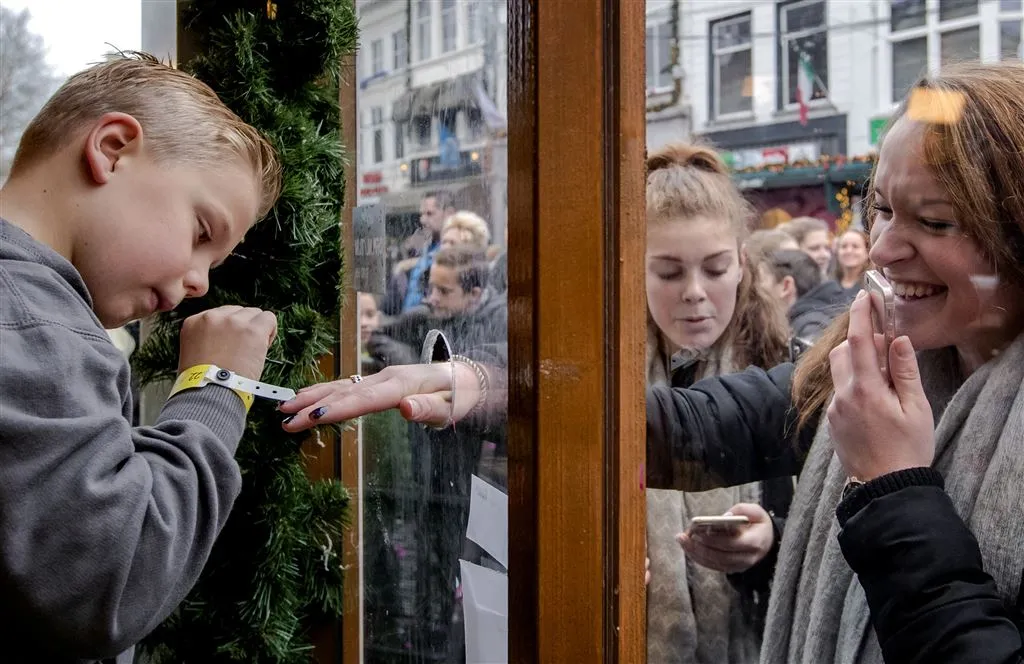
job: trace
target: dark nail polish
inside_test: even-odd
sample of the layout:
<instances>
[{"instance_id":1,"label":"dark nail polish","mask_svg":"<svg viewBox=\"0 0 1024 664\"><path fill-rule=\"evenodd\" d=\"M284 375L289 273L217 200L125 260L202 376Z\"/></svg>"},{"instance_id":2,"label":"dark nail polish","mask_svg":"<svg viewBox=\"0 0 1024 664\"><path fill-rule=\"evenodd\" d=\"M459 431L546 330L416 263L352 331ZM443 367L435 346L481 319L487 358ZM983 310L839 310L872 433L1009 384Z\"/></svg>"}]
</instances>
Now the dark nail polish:
<instances>
[{"instance_id":1,"label":"dark nail polish","mask_svg":"<svg viewBox=\"0 0 1024 664\"><path fill-rule=\"evenodd\" d=\"M310 418L316 420L320 419L327 411L327 407L319 407L310 413Z\"/></svg>"},{"instance_id":2,"label":"dark nail polish","mask_svg":"<svg viewBox=\"0 0 1024 664\"><path fill-rule=\"evenodd\" d=\"M283 424L287 424L294 420L296 416L297 415L290 415L283 420Z\"/></svg>"}]
</instances>

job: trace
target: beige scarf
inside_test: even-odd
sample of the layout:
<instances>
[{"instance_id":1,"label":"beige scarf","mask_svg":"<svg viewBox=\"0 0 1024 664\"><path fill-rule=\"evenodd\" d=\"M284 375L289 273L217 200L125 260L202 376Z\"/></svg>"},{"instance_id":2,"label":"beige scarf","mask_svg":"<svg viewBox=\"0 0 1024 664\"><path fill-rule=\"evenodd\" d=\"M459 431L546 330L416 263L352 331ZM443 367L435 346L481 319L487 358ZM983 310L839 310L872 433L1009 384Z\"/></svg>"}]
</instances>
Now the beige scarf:
<instances>
[{"instance_id":1,"label":"beige scarf","mask_svg":"<svg viewBox=\"0 0 1024 664\"><path fill-rule=\"evenodd\" d=\"M759 637L742 608L739 595L724 574L703 567L689 560L674 537L685 530L692 516L720 515L739 502L758 502L760 497L757 483L702 492L682 492L671 490L647 490L647 542L652 578L648 588L647 635L647 664L745 664L757 661ZM672 355L669 344L649 320L648 329L647 362L648 384L668 384ZM733 369L729 352L714 352L701 359L697 378L728 373Z\"/></svg>"},{"instance_id":2,"label":"beige scarf","mask_svg":"<svg viewBox=\"0 0 1024 664\"><path fill-rule=\"evenodd\" d=\"M938 423L936 430L936 467L946 477L946 489L960 515L978 540L987 572L993 576L1004 599L1015 602L1024 560L1024 522L1021 518L1024 490L1024 333L1012 345L961 384L955 351L948 349L918 353L922 381ZM883 660L877 639L869 623L869 613L863 590L844 559L837 541L838 525L834 514L846 477L835 455L827 424L823 421L804 467L784 535L771 596L761 662L765 664L882 664Z\"/></svg>"}]
</instances>

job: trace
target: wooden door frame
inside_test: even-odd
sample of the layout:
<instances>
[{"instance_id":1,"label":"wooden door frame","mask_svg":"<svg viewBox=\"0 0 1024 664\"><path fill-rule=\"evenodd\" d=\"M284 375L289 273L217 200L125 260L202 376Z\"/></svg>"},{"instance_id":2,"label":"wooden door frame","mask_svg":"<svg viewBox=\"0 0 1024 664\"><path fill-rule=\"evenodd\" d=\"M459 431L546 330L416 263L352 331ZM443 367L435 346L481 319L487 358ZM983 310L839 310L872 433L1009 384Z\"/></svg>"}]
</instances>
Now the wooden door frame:
<instances>
[{"instance_id":1,"label":"wooden door frame","mask_svg":"<svg viewBox=\"0 0 1024 664\"><path fill-rule=\"evenodd\" d=\"M645 450L644 375L646 307L643 282L645 198L645 7L644 2L509 0L509 296L510 389L509 408L510 562L510 662L644 662L645 596L643 578L645 539L644 469Z\"/></svg>"},{"instance_id":2,"label":"wooden door frame","mask_svg":"<svg viewBox=\"0 0 1024 664\"><path fill-rule=\"evenodd\" d=\"M645 465L644 375L646 308L643 285L645 232L645 7L644 2L508 0L508 119L509 329L510 661L519 664L579 662L645 662ZM346 538L346 613L341 630L341 657L333 646L317 651L321 662L359 663L361 657L358 477L355 437L346 437L336 452L337 474L353 491L353 536ZM342 89L343 134L352 155L356 144L357 93L353 73ZM346 172L345 246L350 248L356 158ZM355 372L354 339L343 335L339 376ZM355 295L348 281L343 330L355 330Z\"/></svg>"}]
</instances>

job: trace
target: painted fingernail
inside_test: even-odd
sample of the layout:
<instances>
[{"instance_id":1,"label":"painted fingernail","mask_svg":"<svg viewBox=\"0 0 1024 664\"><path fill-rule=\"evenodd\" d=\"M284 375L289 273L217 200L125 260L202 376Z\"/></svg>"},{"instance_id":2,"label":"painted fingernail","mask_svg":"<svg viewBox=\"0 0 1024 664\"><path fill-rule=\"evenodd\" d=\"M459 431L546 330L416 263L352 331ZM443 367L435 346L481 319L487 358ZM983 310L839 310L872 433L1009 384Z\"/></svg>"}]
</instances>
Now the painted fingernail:
<instances>
[{"instance_id":1,"label":"painted fingernail","mask_svg":"<svg viewBox=\"0 0 1024 664\"><path fill-rule=\"evenodd\" d=\"M297 415L290 415L283 420L283 424L287 424L294 420L296 416Z\"/></svg>"},{"instance_id":2,"label":"painted fingernail","mask_svg":"<svg viewBox=\"0 0 1024 664\"><path fill-rule=\"evenodd\" d=\"M327 407L319 407L310 413L310 418L316 420L320 419L327 411Z\"/></svg>"}]
</instances>

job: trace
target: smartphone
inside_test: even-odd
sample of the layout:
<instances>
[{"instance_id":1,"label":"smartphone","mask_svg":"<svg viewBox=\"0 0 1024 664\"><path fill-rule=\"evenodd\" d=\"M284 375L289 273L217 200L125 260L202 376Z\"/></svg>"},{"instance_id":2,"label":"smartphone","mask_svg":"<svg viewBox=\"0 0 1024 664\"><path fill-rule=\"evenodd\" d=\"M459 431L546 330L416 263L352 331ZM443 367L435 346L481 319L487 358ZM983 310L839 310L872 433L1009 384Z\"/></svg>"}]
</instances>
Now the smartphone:
<instances>
[{"instance_id":1,"label":"smartphone","mask_svg":"<svg viewBox=\"0 0 1024 664\"><path fill-rule=\"evenodd\" d=\"M694 530L701 529L715 531L726 531L735 529L741 526L749 524L749 518L745 516L698 516L691 519L690 526L690 530Z\"/></svg>"},{"instance_id":2,"label":"smartphone","mask_svg":"<svg viewBox=\"0 0 1024 664\"><path fill-rule=\"evenodd\" d=\"M887 380L889 379L888 362L888 351L896 336L895 301L895 295L891 284L877 270L868 270L865 275L865 288L871 300L874 331L884 336L884 351L880 357L880 367Z\"/></svg>"}]
</instances>

